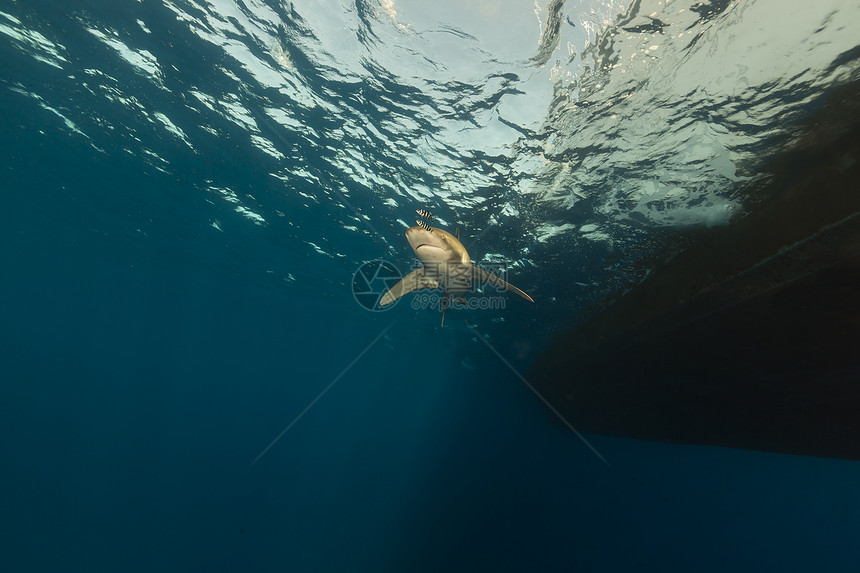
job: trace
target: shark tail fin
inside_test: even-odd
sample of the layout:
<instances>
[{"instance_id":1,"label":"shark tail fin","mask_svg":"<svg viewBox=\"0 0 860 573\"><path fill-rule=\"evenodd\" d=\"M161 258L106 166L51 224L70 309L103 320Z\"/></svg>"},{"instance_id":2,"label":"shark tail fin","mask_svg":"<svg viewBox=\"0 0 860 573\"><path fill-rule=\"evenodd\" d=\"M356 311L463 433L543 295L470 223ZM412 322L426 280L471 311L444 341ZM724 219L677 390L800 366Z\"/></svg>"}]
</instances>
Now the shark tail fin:
<instances>
[{"instance_id":1,"label":"shark tail fin","mask_svg":"<svg viewBox=\"0 0 860 573\"><path fill-rule=\"evenodd\" d=\"M440 328L444 326L445 313L450 304L450 299L446 294L441 300L441 308L442 316L441 321Z\"/></svg>"}]
</instances>

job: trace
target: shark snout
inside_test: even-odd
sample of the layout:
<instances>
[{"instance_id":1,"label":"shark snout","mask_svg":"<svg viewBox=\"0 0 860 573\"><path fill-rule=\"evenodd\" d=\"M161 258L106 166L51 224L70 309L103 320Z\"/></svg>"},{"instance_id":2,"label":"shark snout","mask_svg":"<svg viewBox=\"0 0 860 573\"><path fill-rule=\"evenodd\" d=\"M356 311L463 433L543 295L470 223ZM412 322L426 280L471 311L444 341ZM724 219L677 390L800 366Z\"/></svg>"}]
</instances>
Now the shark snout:
<instances>
[{"instance_id":1,"label":"shark snout","mask_svg":"<svg viewBox=\"0 0 860 573\"><path fill-rule=\"evenodd\" d=\"M406 232L406 236L409 243L415 253L422 262L441 262L447 260L450 256L450 249L445 237L445 232L441 230L432 228L428 229L420 227L410 227Z\"/></svg>"},{"instance_id":2,"label":"shark snout","mask_svg":"<svg viewBox=\"0 0 860 573\"><path fill-rule=\"evenodd\" d=\"M407 239L411 247L415 250L421 246L432 246L441 247L440 242L436 237L434 237L432 232L418 227L410 227L406 232Z\"/></svg>"}]
</instances>

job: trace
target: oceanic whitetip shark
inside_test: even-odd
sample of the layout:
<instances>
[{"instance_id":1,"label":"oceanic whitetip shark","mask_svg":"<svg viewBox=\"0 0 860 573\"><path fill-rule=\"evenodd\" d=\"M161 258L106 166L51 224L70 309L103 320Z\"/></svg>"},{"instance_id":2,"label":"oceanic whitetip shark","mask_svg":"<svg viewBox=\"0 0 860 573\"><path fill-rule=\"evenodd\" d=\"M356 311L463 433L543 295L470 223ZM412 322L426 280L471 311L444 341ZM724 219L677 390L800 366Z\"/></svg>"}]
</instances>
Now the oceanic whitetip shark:
<instances>
[{"instance_id":1,"label":"oceanic whitetip shark","mask_svg":"<svg viewBox=\"0 0 860 573\"><path fill-rule=\"evenodd\" d=\"M444 230L429 226L425 221L417 221L417 225L407 229L405 233L408 242L423 266L411 272L384 294L380 300L380 306L386 306L409 292L426 288L434 289L441 286L444 291L442 302L442 324L444 324L444 313L452 299L461 301L466 293L471 290L473 281L479 281L512 291L529 301L534 302L528 294L498 277L480 268L473 266L469 254L457 237ZM419 211L420 215L431 218L429 213Z\"/></svg>"}]
</instances>

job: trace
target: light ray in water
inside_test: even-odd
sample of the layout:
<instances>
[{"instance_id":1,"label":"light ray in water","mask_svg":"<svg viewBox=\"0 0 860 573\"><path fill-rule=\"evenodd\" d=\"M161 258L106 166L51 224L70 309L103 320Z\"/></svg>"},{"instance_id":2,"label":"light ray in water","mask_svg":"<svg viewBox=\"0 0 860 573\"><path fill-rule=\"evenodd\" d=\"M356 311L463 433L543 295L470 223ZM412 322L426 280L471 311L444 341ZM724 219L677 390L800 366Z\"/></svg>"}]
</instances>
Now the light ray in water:
<instances>
[{"instance_id":1,"label":"light ray in water","mask_svg":"<svg viewBox=\"0 0 860 573\"><path fill-rule=\"evenodd\" d=\"M467 327L526 385L571 431L607 466L611 466L605 458L555 407L523 376L514 367L474 328L467 324Z\"/></svg>"},{"instance_id":2,"label":"light ray in water","mask_svg":"<svg viewBox=\"0 0 860 573\"><path fill-rule=\"evenodd\" d=\"M251 463L250 466L254 465L311 409L371 348L387 333L396 321L394 321L378 334L376 338L361 351L346 368L342 371L284 428L260 453Z\"/></svg>"}]
</instances>

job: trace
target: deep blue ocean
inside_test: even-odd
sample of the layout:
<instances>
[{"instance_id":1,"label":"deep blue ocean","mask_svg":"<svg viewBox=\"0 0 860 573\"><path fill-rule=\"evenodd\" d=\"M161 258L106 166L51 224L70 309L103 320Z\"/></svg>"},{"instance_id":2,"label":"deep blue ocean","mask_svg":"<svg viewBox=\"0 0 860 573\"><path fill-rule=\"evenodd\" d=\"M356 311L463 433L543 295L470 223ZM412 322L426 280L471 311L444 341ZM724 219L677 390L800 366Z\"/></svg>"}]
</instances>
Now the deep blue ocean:
<instances>
[{"instance_id":1,"label":"deep blue ocean","mask_svg":"<svg viewBox=\"0 0 860 573\"><path fill-rule=\"evenodd\" d=\"M520 378L554 338L604 297L632 286L650 272L647 255L672 250L672 231L724 225L740 215L762 160L797 135L798 126L829 90L859 78L860 5L853 1L481 1L315 0L0 0L0 571L855 571L860 563L860 462L586 436L608 465L551 416ZM408 296L384 313L365 310L353 295L355 271L366 261L383 260L408 273L415 259L403 234L418 209L429 209L440 227L457 229L473 260L507 265L509 282L532 294L534 305L508 293L503 309L449 310L443 327L437 310L416 308Z\"/></svg>"}]
</instances>

